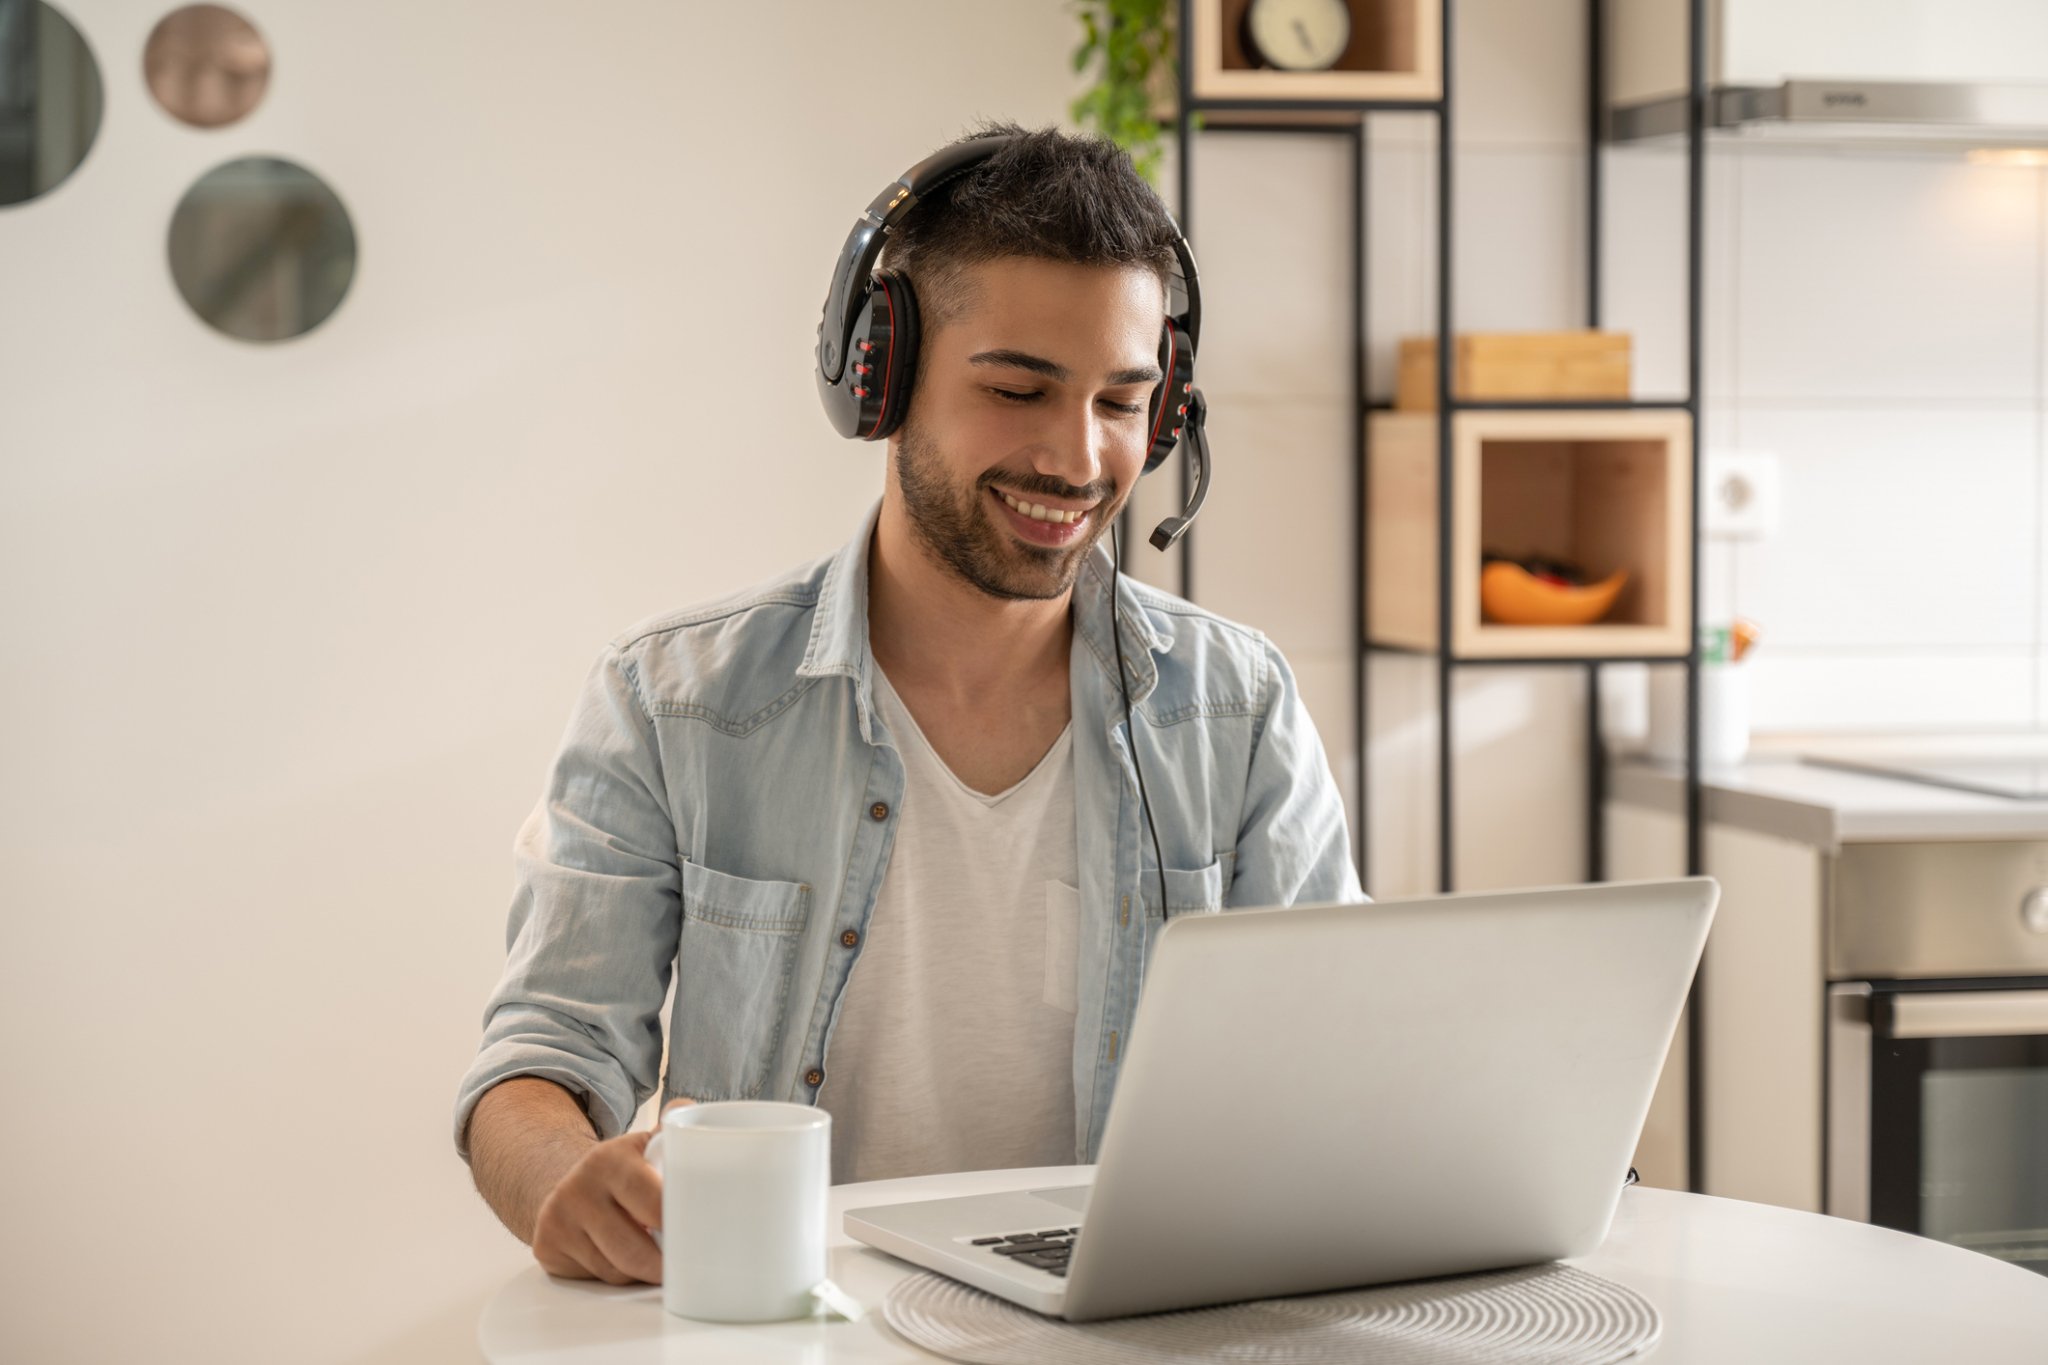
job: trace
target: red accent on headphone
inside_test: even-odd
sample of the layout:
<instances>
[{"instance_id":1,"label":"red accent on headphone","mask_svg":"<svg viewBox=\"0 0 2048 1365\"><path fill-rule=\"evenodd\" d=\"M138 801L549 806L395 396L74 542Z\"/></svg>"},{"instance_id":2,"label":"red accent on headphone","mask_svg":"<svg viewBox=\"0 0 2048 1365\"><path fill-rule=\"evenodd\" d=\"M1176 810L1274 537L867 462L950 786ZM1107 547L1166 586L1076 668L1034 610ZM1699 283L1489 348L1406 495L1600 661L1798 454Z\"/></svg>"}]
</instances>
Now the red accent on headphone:
<instances>
[{"instance_id":1,"label":"red accent on headphone","mask_svg":"<svg viewBox=\"0 0 2048 1365\"><path fill-rule=\"evenodd\" d=\"M890 386L893 376L893 354L896 341L896 335L892 293L889 289L886 281L881 281L890 319L890 360L883 365L885 379L881 405L874 425L869 429L868 438L872 438L888 410L888 401Z\"/></svg>"},{"instance_id":2,"label":"red accent on headphone","mask_svg":"<svg viewBox=\"0 0 2048 1365\"><path fill-rule=\"evenodd\" d=\"M1169 318L1166 322L1169 344L1166 372L1162 382L1169 385L1174 371L1178 347L1178 334ZM1147 460L1151 460L1151 453L1159 438L1159 432L1164 423L1166 404L1162 401L1159 406L1158 415L1147 449Z\"/></svg>"}]
</instances>

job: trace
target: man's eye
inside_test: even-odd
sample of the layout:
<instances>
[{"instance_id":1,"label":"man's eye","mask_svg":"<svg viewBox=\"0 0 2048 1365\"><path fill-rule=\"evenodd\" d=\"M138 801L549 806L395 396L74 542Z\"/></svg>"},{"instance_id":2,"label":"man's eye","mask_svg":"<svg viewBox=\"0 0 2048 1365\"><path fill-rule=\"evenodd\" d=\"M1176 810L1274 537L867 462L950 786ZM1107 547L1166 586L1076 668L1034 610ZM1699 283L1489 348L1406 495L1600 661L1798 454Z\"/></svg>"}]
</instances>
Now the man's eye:
<instances>
[{"instance_id":1,"label":"man's eye","mask_svg":"<svg viewBox=\"0 0 2048 1365\"><path fill-rule=\"evenodd\" d=\"M1037 391L1017 392L990 387L989 392L1003 399L1020 404L1030 403L1043 395ZM1114 411L1126 415L1135 415L1144 411L1144 404L1120 404L1104 398L1103 403Z\"/></svg>"}]
</instances>

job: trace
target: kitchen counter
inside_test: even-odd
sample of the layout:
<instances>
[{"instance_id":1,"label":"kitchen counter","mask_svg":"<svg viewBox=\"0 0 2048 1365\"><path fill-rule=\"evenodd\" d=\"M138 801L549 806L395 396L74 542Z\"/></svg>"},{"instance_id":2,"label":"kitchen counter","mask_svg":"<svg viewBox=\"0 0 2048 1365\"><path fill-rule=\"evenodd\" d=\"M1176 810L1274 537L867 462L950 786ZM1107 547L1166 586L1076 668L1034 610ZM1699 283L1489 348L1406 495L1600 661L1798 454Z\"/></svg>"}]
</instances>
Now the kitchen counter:
<instances>
[{"instance_id":1,"label":"kitchen counter","mask_svg":"<svg viewBox=\"0 0 2048 1365\"><path fill-rule=\"evenodd\" d=\"M2045 751L2034 737L1908 737L1863 741L1780 736L1761 742L1744 763L1701 771L1705 821L1809 844L1829 854L1850 843L1970 840L2048 839L2048 800L2007 798L1820 765L1801 759L1802 749L1865 762L1930 754L1991 753L2034 756ZM1609 800L1683 816L1684 767L1631 755L1611 762L1607 787Z\"/></svg>"}]
</instances>

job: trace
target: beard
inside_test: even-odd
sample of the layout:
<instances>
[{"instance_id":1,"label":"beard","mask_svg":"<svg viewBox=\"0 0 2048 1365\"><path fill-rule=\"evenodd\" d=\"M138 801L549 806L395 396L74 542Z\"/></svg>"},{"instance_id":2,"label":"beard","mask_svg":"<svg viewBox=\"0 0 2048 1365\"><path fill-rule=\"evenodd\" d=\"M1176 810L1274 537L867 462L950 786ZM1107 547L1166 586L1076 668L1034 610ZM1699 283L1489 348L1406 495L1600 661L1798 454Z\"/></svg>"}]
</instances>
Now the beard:
<instances>
[{"instance_id":1,"label":"beard","mask_svg":"<svg viewBox=\"0 0 2048 1365\"><path fill-rule=\"evenodd\" d=\"M1004 600L1048 600L1070 591L1084 561L1109 527L1116 510L1112 484L1079 489L1036 475L1010 475L1003 482L1015 493L1094 501L1087 533L1070 546L1051 547L1028 544L997 522L988 490L1001 471L987 470L964 489L950 481L942 454L917 426L905 423L897 450L896 470L913 536L937 562L983 594Z\"/></svg>"}]
</instances>

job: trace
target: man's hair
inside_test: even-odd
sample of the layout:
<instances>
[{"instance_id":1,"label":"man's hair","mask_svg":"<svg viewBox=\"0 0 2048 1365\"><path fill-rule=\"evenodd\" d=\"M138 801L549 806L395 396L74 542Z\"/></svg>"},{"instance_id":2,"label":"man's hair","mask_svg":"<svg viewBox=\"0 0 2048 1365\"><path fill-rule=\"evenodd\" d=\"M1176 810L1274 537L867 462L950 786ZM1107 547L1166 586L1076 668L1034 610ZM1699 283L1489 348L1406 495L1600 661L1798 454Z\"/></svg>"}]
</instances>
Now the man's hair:
<instances>
[{"instance_id":1,"label":"man's hair","mask_svg":"<svg viewBox=\"0 0 2048 1365\"><path fill-rule=\"evenodd\" d=\"M921 200L889 234L881 264L906 274L917 293L923 329L929 331L960 318L976 304L967 268L1003 258L1024 257L1088 265L1150 267L1165 286L1172 268L1177 228L1159 197L1136 171L1127 153L1105 137L1064 134L1053 126L1029 131L1014 122L985 121L966 136L1011 136L1017 141Z\"/></svg>"}]
</instances>

